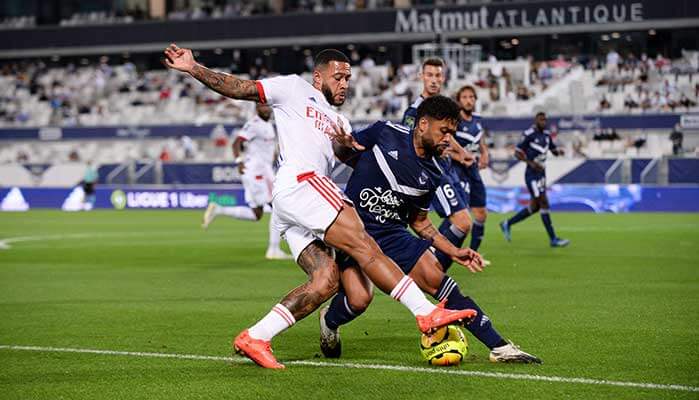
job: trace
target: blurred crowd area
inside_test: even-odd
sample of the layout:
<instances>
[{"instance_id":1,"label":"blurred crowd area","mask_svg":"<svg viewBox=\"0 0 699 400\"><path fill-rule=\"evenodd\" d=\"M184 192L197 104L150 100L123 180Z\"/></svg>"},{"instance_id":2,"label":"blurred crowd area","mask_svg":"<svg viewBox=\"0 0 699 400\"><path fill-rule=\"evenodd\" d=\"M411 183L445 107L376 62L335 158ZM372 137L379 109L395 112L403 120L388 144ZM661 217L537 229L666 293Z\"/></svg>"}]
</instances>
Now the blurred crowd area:
<instances>
[{"instance_id":1,"label":"blurred crowd area","mask_svg":"<svg viewBox=\"0 0 699 400\"><path fill-rule=\"evenodd\" d=\"M1 64L0 69L0 126L17 127L180 124L228 123L243 123L250 115L252 108L248 103L224 98L185 74L163 69L143 69L128 61L111 62L105 55L96 63L83 62L63 64L29 61ZM687 52L687 57L671 60L661 55L654 57L630 54L622 56L613 50L603 57L581 60L559 56L552 60L536 60L531 57L510 61L499 61L492 55L463 74L458 74L448 67L444 94L451 95L463 84L475 85L479 100L477 111L488 117L529 116L542 109L553 115L604 113L612 114L698 111L699 85L697 78L697 52ZM353 63L353 75L348 100L341 110L352 120L401 119L403 112L423 89L419 77L420 65L408 64L377 63L371 53L362 56L354 49L348 53ZM250 79L261 79L275 75L259 57L243 71L240 65L240 52L233 51L220 56L232 59L229 67L220 70ZM313 62L310 51L305 59L303 76L309 80Z\"/></svg>"}]
</instances>

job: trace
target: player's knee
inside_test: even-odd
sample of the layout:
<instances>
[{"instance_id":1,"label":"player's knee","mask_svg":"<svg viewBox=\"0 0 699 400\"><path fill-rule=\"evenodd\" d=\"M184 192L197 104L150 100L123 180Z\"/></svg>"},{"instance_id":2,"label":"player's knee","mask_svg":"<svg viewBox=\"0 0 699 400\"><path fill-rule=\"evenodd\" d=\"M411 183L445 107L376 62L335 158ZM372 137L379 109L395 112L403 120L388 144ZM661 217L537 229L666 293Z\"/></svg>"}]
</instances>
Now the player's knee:
<instances>
[{"instance_id":1,"label":"player's knee","mask_svg":"<svg viewBox=\"0 0 699 400\"><path fill-rule=\"evenodd\" d=\"M373 299L373 293L370 291L365 291L367 292L355 293L352 297L348 298L348 302L351 309L357 314L362 313L368 308Z\"/></svg>"},{"instance_id":2,"label":"player's knee","mask_svg":"<svg viewBox=\"0 0 699 400\"><path fill-rule=\"evenodd\" d=\"M463 211L464 212L459 212L453 215L450 219L451 223L458 228L461 232L467 233L471 230L472 222L467 212Z\"/></svg>"},{"instance_id":3,"label":"player's knee","mask_svg":"<svg viewBox=\"0 0 699 400\"><path fill-rule=\"evenodd\" d=\"M475 220L482 224L486 221L487 217L487 209L485 208L477 208L479 209L474 209L472 210L474 215Z\"/></svg>"}]
</instances>

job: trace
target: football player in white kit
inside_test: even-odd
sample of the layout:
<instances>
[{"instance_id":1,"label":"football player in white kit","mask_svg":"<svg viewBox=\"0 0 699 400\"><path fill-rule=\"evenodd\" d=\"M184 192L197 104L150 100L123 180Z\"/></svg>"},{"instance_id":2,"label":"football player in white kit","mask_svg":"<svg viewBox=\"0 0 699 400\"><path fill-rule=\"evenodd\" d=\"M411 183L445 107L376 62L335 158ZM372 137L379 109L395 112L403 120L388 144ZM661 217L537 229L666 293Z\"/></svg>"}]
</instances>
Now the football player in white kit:
<instances>
[{"instance_id":1,"label":"football player in white kit","mask_svg":"<svg viewBox=\"0 0 699 400\"><path fill-rule=\"evenodd\" d=\"M382 253L375 241L368 235L354 207L328 177L336 160L336 155L344 157L354 149L364 150L349 133L349 122L333 108L342 105L346 99L351 71L348 57L336 50L324 50L315 57L312 84L297 75L280 76L257 81L247 80L211 70L196 62L191 51L172 44L165 51L165 63L168 67L188 73L211 89L227 97L269 104L273 107L279 135L281 164L274 181L272 217L287 241L297 262L308 275L309 280L291 291L265 316L253 326L241 332L233 341L234 350L266 368L281 369L285 366L277 361L271 349L271 339L311 313L338 291L340 279L346 291L359 287L365 291L370 279L376 286L409 309L415 317L420 331L427 332L454 322L473 318L473 310L449 310L429 302L416 284L398 268L396 264ZM452 254L456 262L482 268L480 256L469 249L459 249ZM340 271L335 261L333 248L339 249L356 260L359 267ZM427 236L438 234L434 232L422 232Z\"/></svg>"},{"instance_id":2,"label":"football player in white kit","mask_svg":"<svg viewBox=\"0 0 699 400\"><path fill-rule=\"evenodd\" d=\"M219 215L226 215L239 220L258 221L263 217L264 205L272 203L272 191L274 175L272 167L276 150L276 137L273 124L269 121L273 110L268 105L256 104L256 116L247 122L238 134L233 145L234 155L238 161L238 168L245 193L245 201L248 206L221 206L213 202L209 204L203 218L202 227L206 229L213 220ZM265 257L272 260L291 259L292 257L280 248L280 232L270 218L269 231L269 241ZM240 151L244 142L246 149L243 157Z\"/></svg>"}]
</instances>

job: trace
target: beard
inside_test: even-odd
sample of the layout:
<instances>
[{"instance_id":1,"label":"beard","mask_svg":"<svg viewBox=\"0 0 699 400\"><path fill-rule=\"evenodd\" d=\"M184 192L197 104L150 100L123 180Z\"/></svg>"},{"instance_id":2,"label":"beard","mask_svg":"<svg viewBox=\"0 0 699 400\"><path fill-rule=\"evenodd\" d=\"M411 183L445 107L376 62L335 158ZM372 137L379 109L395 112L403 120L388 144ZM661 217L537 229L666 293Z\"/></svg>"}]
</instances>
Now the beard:
<instances>
[{"instance_id":1,"label":"beard","mask_svg":"<svg viewBox=\"0 0 699 400\"><path fill-rule=\"evenodd\" d=\"M330 105L335 106L340 106L345 103L343 102L345 101L335 101L332 91L329 87L324 84L321 87L321 91L326 99Z\"/></svg>"}]
</instances>

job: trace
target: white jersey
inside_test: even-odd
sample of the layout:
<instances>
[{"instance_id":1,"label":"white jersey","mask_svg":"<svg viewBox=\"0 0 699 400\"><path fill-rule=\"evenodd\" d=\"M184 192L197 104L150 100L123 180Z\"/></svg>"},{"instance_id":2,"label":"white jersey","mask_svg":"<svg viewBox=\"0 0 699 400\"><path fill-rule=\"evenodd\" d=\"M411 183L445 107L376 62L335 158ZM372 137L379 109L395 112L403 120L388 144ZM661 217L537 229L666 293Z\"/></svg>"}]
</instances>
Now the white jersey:
<instances>
[{"instance_id":1,"label":"white jersey","mask_svg":"<svg viewBox=\"0 0 699 400\"><path fill-rule=\"evenodd\" d=\"M276 194L281 190L297 185L297 175L311 172L323 176L329 176L335 163L335 157L330 136L333 132L333 125L340 122L347 133L351 132L349 121L332 107L321 92L297 75L287 75L256 81L261 102L273 106L280 146L280 167L275 180L274 190Z\"/></svg>"},{"instance_id":2,"label":"white jersey","mask_svg":"<svg viewBox=\"0 0 699 400\"><path fill-rule=\"evenodd\" d=\"M244 125L238 135L240 137L246 140L246 149L244 155L244 161L247 169L258 171L272 165L274 161L274 156L276 148L274 127L272 123L264 120L256 115Z\"/></svg>"}]
</instances>

